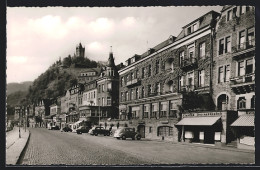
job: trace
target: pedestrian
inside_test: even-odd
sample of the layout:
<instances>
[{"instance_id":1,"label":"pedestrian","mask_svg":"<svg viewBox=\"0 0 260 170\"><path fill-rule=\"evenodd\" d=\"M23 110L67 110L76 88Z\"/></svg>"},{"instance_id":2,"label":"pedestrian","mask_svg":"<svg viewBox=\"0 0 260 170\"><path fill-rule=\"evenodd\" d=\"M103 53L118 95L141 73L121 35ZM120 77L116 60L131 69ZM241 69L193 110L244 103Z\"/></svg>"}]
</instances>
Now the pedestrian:
<instances>
[{"instance_id":1,"label":"pedestrian","mask_svg":"<svg viewBox=\"0 0 260 170\"><path fill-rule=\"evenodd\" d=\"M117 124L117 130L119 127L119 121Z\"/></svg>"},{"instance_id":2,"label":"pedestrian","mask_svg":"<svg viewBox=\"0 0 260 170\"><path fill-rule=\"evenodd\" d=\"M105 124L105 130L107 126L107 125L106 121Z\"/></svg>"}]
</instances>

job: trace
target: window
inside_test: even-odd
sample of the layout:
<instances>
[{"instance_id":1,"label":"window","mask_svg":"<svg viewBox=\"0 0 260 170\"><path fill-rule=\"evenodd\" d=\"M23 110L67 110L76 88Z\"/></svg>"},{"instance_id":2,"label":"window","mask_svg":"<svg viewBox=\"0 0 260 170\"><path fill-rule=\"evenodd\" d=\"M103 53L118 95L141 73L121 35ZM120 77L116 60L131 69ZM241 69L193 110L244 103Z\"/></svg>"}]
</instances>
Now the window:
<instances>
[{"instance_id":1,"label":"window","mask_svg":"<svg viewBox=\"0 0 260 170\"><path fill-rule=\"evenodd\" d=\"M125 101L123 100L124 98L124 92L121 92L121 101Z\"/></svg>"},{"instance_id":2,"label":"window","mask_svg":"<svg viewBox=\"0 0 260 170\"><path fill-rule=\"evenodd\" d=\"M110 106L111 104L111 97L107 97L107 105Z\"/></svg>"},{"instance_id":3,"label":"window","mask_svg":"<svg viewBox=\"0 0 260 170\"><path fill-rule=\"evenodd\" d=\"M140 89L136 88L136 99L138 99L139 95L139 90Z\"/></svg>"},{"instance_id":4,"label":"window","mask_svg":"<svg viewBox=\"0 0 260 170\"><path fill-rule=\"evenodd\" d=\"M107 83L107 88L108 92L110 90L112 90L112 83L110 82L111 83Z\"/></svg>"},{"instance_id":5,"label":"window","mask_svg":"<svg viewBox=\"0 0 260 170\"><path fill-rule=\"evenodd\" d=\"M237 12L237 7L234 7L232 10L233 14L232 12L232 18L234 18L238 15L236 14Z\"/></svg>"},{"instance_id":6,"label":"window","mask_svg":"<svg viewBox=\"0 0 260 170\"><path fill-rule=\"evenodd\" d=\"M152 127L149 127L149 133L152 133Z\"/></svg>"},{"instance_id":7,"label":"window","mask_svg":"<svg viewBox=\"0 0 260 170\"><path fill-rule=\"evenodd\" d=\"M156 83L156 91L158 95L160 92L160 83Z\"/></svg>"},{"instance_id":8,"label":"window","mask_svg":"<svg viewBox=\"0 0 260 170\"><path fill-rule=\"evenodd\" d=\"M106 85L102 84L102 92L106 91L105 90L105 86Z\"/></svg>"},{"instance_id":9,"label":"window","mask_svg":"<svg viewBox=\"0 0 260 170\"><path fill-rule=\"evenodd\" d=\"M135 79L134 74L134 72L132 72L131 75L131 80L134 80Z\"/></svg>"},{"instance_id":10,"label":"window","mask_svg":"<svg viewBox=\"0 0 260 170\"><path fill-rule=\"evenodd\" d=\"M246 6L241 6L240 9L240 15L244 14L246 11Z\"/></svg>"},{"instance_id":11,"label":"window","mask_svg":"<svg viewBox=\"0 0 260 170\"><path fill-rule=\"evenodd\" d=\"M145 96L144 92L145 93L144 87L142 87L142 94L141 94L143 99L144 95Z\"/></svg>"},{"instance_id":12,"label":"window","mask_svg":"<svg viewBox=\"0 0 260 170\"><path fill-rule=\"evenodd\" d=\"M251 108L255 108L255 95L253 95L253 97L251 99Z\"/></svg>"},{"instance_id":13,"label":"window","mask_svg":"<svg viewBox=\"0 0 260 170\"><path fill-rule=\"evenodd\" d=\"M183 85L183 76L180 76L179 79L179 90L181 90Z\"/></svg>"},{"instance_id":14,"label":"window","mask_svg":"<svg viewBox=\"0 0 260 170\"><path fill-rule=\"evenodd\" d=\"M245 67L246 74L250 74L253 73L253 59L248 59L250 60L246 60L246 69Z\"/></svg>"},{"instance_id":15,"label":"window","mask_svg":"<svg viewBox=\"0 0 260 170\"><path fill-rule=\"evenodd\" d=\"M225 43L226 43L225 46L225 52L228 53L226 52L231 52L231 40L229 35L227 38L226 36Z\"/></svg>"},{"instance_id":16,"label":"window","mask_svg":"<svg viewBox=\"0 0 260 170\"><path fill-rule=\"evenodd\" d=\"M142 69L142 78L144 78L146 73L146 71L145 67L143 68Z\"/></svg>"},{"instance_id":17,"label":"window","mask_svg":"<svg viewBox=\"0 0 260 170\"><path fill-rule=\"evenodd\" d=\"M249 29L248 30L248 34L247 35L248 39L248 43L249 47L254 46L255 46L255 38L254 31L254 27Z\"/></svg>"},{"instance_id":18,"label":"window","mask_svg":"<svg viewBox=\"0 0 260 170\"><path fill-rule=\"evenodd\" d=\"M246 101L245 97L240 97L238 100L238 109L246 109Z\"/></svg>"},{"instance_id":19,"label":"window","mask_svg":"<svg viewBox=\"0 0 260 170\"><path fill-rule=\"evenodd\" d=\"M173 127L165 126L160 126L162 127L158 127L158 136L173 136Z\"/></svg>"},{"instance_id":20,"label":"window","mask_svg":"<svg viewBox=\"0 0 260 170\"><path fill-rule=\"evenodd\" d=\"M157 114L158 108L157 109L157 104L152 104L152 112L150 116L151 118L155 118Z\"/></svg>"},{"instance_id":21,"label":"window","mask_svg":"<svg viewBox=\"0 0 260 170\"><path fill-rule=\"evenodd\" d=\"M165 69L165 62L162 61L161 66L162 64L161 69L163 72Z\"/></svg>"},{"instance_id":22,"label":"window","mask_svg":"<svg viewBox=\"0 0 260 170\"><path fill-rule=\"evenodd\" d=\"M151 75L151 65L149 65L148 68L148 77L152 76Z\"/></svg>"},{"instance_id":23,"label":"window","mask_svg":"<svg viewBox=\"0 0 260 170\"><path fill-rule=\"evenodd\" d=\"M200 87L204 87L204 78L205 74L204 76L204 70L199 70L198 73L198 79L199 77L198 82L198 86Z\"/></svg>"},{"instance_id":24,"label":"window","mask_svg":"<svg viewBox=\"0 0 260 170\"><path fill-rule=\"evenodd\" d=\"M129 99L129 94L127 90L126 95L126 101L130 100Z\"/></svg>"},{"instance_id":25,"label":"window","mask_svg":"<svg viewBox=\"0 0 260 170\"><path fill-rule=\"evenodd\" d=\"M193 72L189 72L187 75L187 85L190 86L194 85L194 80L193 82L194 77L194 73Z\"/></svg>"},{"instance_id":26,"label":"window","mask_svg":"<svg viewBox=\"0 0 260 170\"><path fill-rule=\"evenodd\" d=\"M218 80L219 83L224 82L224 73L223 66L221 66L220 68L219 66Z\"/></svg>"},{"instance_id":27,"label":"window","mask_svg":"<svg viewBox=\"0 0 260 170\"><path fill-rule=\"evenodd\" d=\"M124 82L124 77L122 77L121 80L121 86L123 86Z\"/></svg>"},{"instance_id":28,"label":"window","mask_svg":"<svg viewBox=\"0 0 260 170\"><path fill-rule=\"evenodd\" d=\"M137 68L136 73L136 78L140 77L139 76L139 70Z\"/></svg>"},{"instance_id":29,"label":"window","mask_svg":"<svg viewBox=\"0 0 260 170\"><path fill-rule=\"evenodd\" d=\"M144 106L143 118L148 118L148 107L146 106Z\"/></svg>"},{"instance_id":30,"label":"window","mask_svg":"<svg viewBox=\"0 0 260 170\"><path fill-rule=\"evenodd\" d=\"M130 100L132 100L134 96L134 91L135 90L131 89L130 98Z\"/></svg>"},{"instance_id":31,"label":"window","mask_svg":"<svg viewBox=\"0 0 260 170\"><path fill-rule=\"evenodd\" d=\"M149 85L147 86L148 94L149 96L152 92L151 85Z\"/></svg>"},{"instance_id":32,"label":"window","mask_svg":"<svg viewBox=\"0 0 260 170\"><path fill-rule=\"evenodd\" d=\"M101 85L98 85L98 91L100 94L101 90Z\"/></svg>"},{"instance_id":33,"label":"window","mask_svg":"<svg viewBox=\"0 0 260 170\"><path fill-rule=\"evenodd\" d=\"M232 18L232 10L229 10L227 13L227 21L231 20Z\"/></svg>"},{"instance_id":34,"label":"window","mask_svg":"<svg viewBox=\"0 0 260 170\"><path fill-rule=\"evenodd\" d=\"M241 61L239 62L238 63L238 76L242 76L245 75L244 62L245 61Z\"/></svg>"},{"instance_id":35,"label":"window","mask_svg":"<svg viewBox=\"0 0 260 170\"><path fill-rule=\"evenodd\" d=\"M199 57L201 58L205 58L205 42L201 43L199 45Z\"/></svg>"},{"instance_id":36,"label":"window","mask_svg":"<svg viewBox=\"0 0 260 170\"><path fill-rule=\"evenodd\" d=\"M177 116L177 110L175 110L174 103L170 103L170 108L169 117L176 118Z\"/></svg>"},{"instance_id":37,"label":"window","mask_svg":"<svg viewBox=\"0 0 260 170\"><path fill-rule=\"evenodd\" d=\"M183 51L179 53L179 57L180 65L181 66L184 59L184 51Z\"/></svg>"},{"instance_id":38,"label":"window","mask_svg":"<svg viewBox=\"0 0 260 170\"><path fill-rule=\"evenodd\" d=\"M225 82L229 82L230 76L230 65L226 65L225 68Z\"/></svg>"},{"instance_id":39,"label":"window","mask_svg":"<svg viewBox=\"0 0 260 170\"><path fill-rule=\"evenodd\" d=\"M127 75L127 82L131 81L131 79L130 75Z\"/></svg>"},{"instance_id":40,"label":"window","mask_svg":"<svg viewBox=\"0 0 260 170\"><path fill-rule=\"evenodd\" d=\"M192 60L194 57L194 45L192 45L188 47L188 56L190 61L192 61Z\"/></svg>"},{"instance_id":41,"label":"window","mask_svg":"<svg viewBox=\"0 0 260 170\"><path fill-rule=\"evenodd\" d=\"M161 104L160 102L160 112L159 117L161 118L162 117L166 117L167 115L166 116L167 107L166 102L162 102Z\"/></svg>"},{"instance_id":42,"label":"window","mask_svg":"<svg viewBox=\"0 0 260 170\"><path fill-rule=\"evenodd\" d=\"M159 72L160 67L160 63L159 60L156 60L155 73L156 74L160 73Z\"/></svg>"},{"instance_id":43,"label":"window","mask_svg":"<svg viewBox=\"0 0 260 170\"><path fill-rule=\"evenodd\" d=\"M106 105L105 104L105 99L106 98L102 97L102 106Z\"/></svg>"},{"instance_id":44,"label":"window","mask_svg":"<svg viewBox=\"0 0 260 170\"><path fill-rule=\"evenodd\" d=\"M245 49L245 30L244 30L240 32L239 33L239 48L241 49Z\"/></svg>"},{"instance_id":45,"label":"window","mask_svg":"<svg viewBox=\"0 0 260 170\"><path fill-rule=\"evenodd\" d=\"M219 55L222 55L224 52L224 39L220 39L219 42Z\"/></svg>"}]
</instances>

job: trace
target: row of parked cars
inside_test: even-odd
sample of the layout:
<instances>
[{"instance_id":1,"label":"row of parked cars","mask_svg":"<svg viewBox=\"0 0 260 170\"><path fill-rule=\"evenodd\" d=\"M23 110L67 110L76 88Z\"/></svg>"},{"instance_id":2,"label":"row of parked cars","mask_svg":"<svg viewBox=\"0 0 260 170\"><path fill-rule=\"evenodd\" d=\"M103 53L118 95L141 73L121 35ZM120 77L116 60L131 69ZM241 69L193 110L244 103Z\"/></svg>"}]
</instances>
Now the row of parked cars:
<instances>
[{"instance_id":1,"label":"row of parked cars","mask_svg":"<svg viewBox=\"0 0 260 170\"><path fill-rule=\"evenodd\" d=\"M136 132L134 128L127 127L124 127L117 129L114 133L113 137L119 139L125 140L126 138L130 138L133 140L140 140L141 138L141 137L140 133ZM91 128L84 126L80 126L76 131L77 134L88 133L91 135L93 135L97 136L100 134L105 135L103 136L108 136L112 135L112 134L111 130L108 130L103 127L95 127ZM72 132L72 129L68 127L64 127L62 130L65 132ZM59 130L59 127L57 126L53 127L52 126L51 130Z\"/></svg>"}]
</instances>

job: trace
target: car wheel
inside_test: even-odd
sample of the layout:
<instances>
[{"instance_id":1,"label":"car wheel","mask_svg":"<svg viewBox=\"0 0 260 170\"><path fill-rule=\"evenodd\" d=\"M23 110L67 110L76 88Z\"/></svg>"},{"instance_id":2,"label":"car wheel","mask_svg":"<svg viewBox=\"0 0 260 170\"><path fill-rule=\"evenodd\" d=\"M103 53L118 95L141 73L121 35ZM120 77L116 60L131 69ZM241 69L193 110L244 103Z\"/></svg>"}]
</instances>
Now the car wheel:
<instances>
[{"instance_id":1,"label":"car wheel","mask_svg":"<svg viewBox=\"0 0 260 170\"><path fill-rule=\"evenodd\" d=\"M136 138L138 140L142 139L140 138L142 137L138 135Z\"/></svg>"},{"instance_id":2,"label":"car wheel","mask_svg":"<svg viewBox=\"0 0 260 170\"><path fill-rule=\"evenodd\" d=\"M93 134L96 136L98 136L98 133Z\"/></svg>"},{"instance_id":3,"label":"car wheel","mask_svg":"<svg viewBox=\"0 0 260 170\"><path fill-rule=\"evenodd\" d=\"M122 138L122 140L126 140L126 136L123 135Z\"/></svg>"},{"instance_id":4,"label":"car wheel","mask_svg":"<svg viewBox=\"0 0 260 170\"><path fill-rule=\"evenodd\" d=\"M118 140L120 140L120 137L117 137Z\"/></svg>"},{"instance_id":5,"label":"car wheel","mask_svg":"<svg viewBox=\"0 0 260 170\"><path fill-rule=\"evenodd\" d=\"M110 132L109 133L108 131L107 136L110 136Z\"/></svg>"}]
</instances>

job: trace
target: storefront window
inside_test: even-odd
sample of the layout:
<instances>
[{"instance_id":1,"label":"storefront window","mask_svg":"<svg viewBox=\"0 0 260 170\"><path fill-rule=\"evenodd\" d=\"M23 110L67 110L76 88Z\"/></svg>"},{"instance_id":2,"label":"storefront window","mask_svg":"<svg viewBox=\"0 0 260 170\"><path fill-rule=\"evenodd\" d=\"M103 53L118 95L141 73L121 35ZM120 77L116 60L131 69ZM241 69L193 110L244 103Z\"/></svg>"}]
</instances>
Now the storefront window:
<instances>
[{"instance_id":1,"label":"storefront window","mask_svg":"<svg viewBox=\"0 0 260 170\"><path fill-rule=\"evenodd\" d=\"M167 126L160 126L162 127L158 127L158 136L173 136L173 127Z\"/></svg>"}]
</instances>

